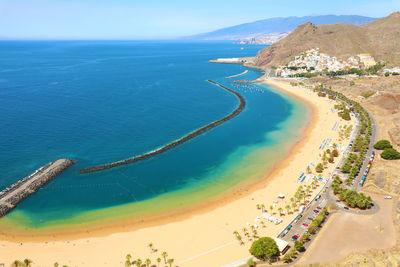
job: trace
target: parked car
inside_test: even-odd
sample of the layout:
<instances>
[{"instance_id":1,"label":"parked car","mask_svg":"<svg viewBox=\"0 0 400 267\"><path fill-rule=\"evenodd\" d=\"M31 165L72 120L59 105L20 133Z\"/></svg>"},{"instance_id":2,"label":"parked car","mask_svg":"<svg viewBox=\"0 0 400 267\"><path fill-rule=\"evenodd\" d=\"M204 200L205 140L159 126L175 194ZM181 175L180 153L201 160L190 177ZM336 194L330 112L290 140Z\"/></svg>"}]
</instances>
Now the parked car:
<instances>
[{"instance_id":1,"label":"parked car","mask_svg":"<svg viewBox=\"0 0 400 267\"><path fill-rule=\"evenodd\" d=\"M392 196L385 196L384 199L392 199Z\"/></svg>"},{"instance_id":2,"label":"parked car","mask_svg":"<svg viewBox=\"0 0 400 267\"><path fill-rule=\"evenodd\" d=\"M311 216L307 218L310 220L311 222L314 218L314 216Z\"/></svg>"},{"instance_id":3,"label":"parked car","mask_svg":"<svg viewBox=\"0 0 400 267\"><path fill-rule=\"evenodd\" d=\"M308 227L309 225L305 223L301 224L305 227Z\"/></svg>"},{"instance_id":4,"label":"parked car","mask_svg":"<svg viewBox=\"0 0 400 267\"><path fill-rule=\"evenodd\" d=\"M299 234L296 234L292 236L292 241L296 241L299 237Z\"/></svg>"},{"instance_id":5,"label":"parked car","mask_svg":"<svg viewBox=\"0 0 400 267\"><path fill-rule=\"evenodd\" d=\"M319 210L323 209L319 206L317 206L317 209Z\"/></svg>"},{"instance_id":6,"label":"parked car","mask_svg":"<svg viewBox=\"0 0 400 267\"><path fill-rule=\"evenodd\" d=\"M349 209L347 206L344 206L345 211L346 210L350 210Z\"/></svg>"},{"instance_id":7,"label":"parked car","mask_svg":"<svg viewBox=\"0 0 400 267\"><path fill-rule=\"evenodd\" d=\"M283 237L288 233L289 229L286 229L281 235L281 237Z\"/></svg>"},{"instance_id":8,"label":"parked car","mask_svg":"<svg viewBox=\"0 0 400 267\"><path fill-rule=\"evenodd\" d=\"M315 199L316 202L320 197L321 199L321 195L317 195Z\"/></svg>"},{"instance_id":9,"label":"parked car","mask_svg":"<svg viewBox=\"0 0 400 267\"><path fill-rule=\"evenodd\" d=\"M336 202L340 202L340 200L336 200Z\"/></svg>"}]
</instances>

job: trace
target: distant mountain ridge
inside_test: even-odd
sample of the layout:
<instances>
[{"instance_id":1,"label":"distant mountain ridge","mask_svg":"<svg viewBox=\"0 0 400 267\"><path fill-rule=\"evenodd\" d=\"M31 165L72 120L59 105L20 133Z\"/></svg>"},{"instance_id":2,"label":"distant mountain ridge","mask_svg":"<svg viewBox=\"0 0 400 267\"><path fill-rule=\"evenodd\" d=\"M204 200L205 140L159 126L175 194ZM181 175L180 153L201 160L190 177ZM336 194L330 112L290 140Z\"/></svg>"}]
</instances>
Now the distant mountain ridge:
<instances>
[{"instance_id":1,"label":"distant mountain ridge","mask_svg":"<svg viewBox=\"0 0 400 267\"><path fill-rule=\"evenodd\" d=\"M323 15L321 16L289 17L281 17L266 19L225 28L217 30L212 32L195 35L187 37L184 39L207 40L236 40L263 35L267 35L273 33L287 33L293 31L299 25L307 22L311 22L316 25L341 23L359 25L363 25L377 19L376 18L354 15Z\"/></svg>"},{"instance_id":2,"label":"distant mountain ridge","mask_svg":"<svg viewBox=\"0 0 400 267\"><path fill-rule=\"evenodd\" d=\"M318 25L308 22L299 26L293 32L283 39L266 48L261 50L258 54L255 61L255 65L261 67L266 67L284 65L295 56L310 49L319 48L321 52L344 59L362 53L368 53L375 57L377 61L386 61L391 64L400 64L400 12L395 12L388 16L361 26L352 25L340 23L331 25Z\"/></svg>"}]
</instances>

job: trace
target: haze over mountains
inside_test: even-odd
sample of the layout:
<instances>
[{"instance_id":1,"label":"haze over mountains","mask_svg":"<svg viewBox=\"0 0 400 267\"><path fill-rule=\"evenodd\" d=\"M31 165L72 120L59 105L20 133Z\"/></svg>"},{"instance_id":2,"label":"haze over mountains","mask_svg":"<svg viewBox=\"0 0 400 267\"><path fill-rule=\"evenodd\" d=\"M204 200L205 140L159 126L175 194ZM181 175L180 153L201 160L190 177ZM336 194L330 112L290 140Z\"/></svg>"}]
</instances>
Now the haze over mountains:
<instances>
[{"instance_id":1,"label":"haze over mountains","mask_svg":"<svg viewBox=\"0 0 400 267\"><path fill-rule=\"evenodd\" d=\"M308 22L297 27L297 29L283 39L264 49L259 52L255 61L255 65L265 67L276 66L285 64L295 56L310 49L319 48L321 52L344 59L362 53L368 53L375 57L376 61L385 61L392 65L396 64L400 64L400 12L396 12L386 17L361 26L340 23L331 25L318 25Z\"/></svg>"},{"instance_id":2,"label":"haze over mountains","mask_svg":"<svg viewBox=\"0 0 400 267\"><path fill-rule=\"evenodd\" d=\"M358 25L363 25L377 19L375 18L353 15L324 15L322 16L289 17L282 18L284 17L272 18L243 24L221 29L211 32L188 37L189 39L204 40L229 40L240 41L251 40L255 41L260 40L267 40L271 36L272 40L278 36L283 37L295 29L299 25L307 22L311 22L316 25L327 24L342 23Z\"/></svg>"}]
</instances>

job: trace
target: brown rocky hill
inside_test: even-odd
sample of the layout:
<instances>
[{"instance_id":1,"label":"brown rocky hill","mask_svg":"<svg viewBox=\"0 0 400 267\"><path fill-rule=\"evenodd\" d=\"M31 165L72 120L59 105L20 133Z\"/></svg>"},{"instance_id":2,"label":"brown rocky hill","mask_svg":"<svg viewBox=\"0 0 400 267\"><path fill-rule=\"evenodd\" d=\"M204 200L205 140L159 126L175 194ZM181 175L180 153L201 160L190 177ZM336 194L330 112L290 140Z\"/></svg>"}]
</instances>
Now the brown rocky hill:
<instances>
[{"instance_id":1,"label":"brown rocky hill","mask_svg":"<svg viewBox=\"0 0 400 267\"><path fill-rule=\"evenodd\" d=\"M282 65L288 63L294 56L298 55L307 50L319 47L321 52L344 59L362 53L370 53L378 61L386 61L392 65L400 65L400 12L396 12L386 17L362 26L358 26L349 24L315 25L311 23L301 24L298 28L285 38L267 48L261 50L258 54L255 61L255 65L261 67L266 67Z\"/></svg>"}]
</instances>

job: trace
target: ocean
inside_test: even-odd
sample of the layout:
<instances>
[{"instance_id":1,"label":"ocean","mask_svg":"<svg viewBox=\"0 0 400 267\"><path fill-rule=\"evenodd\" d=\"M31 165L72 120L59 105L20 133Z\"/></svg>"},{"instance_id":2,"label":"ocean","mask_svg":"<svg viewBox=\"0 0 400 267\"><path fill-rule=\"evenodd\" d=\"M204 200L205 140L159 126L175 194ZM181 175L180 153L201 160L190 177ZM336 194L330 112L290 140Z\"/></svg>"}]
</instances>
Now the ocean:
<instances>
[{"instance_id":1,"label":"ocean","mask_svg":"<svg viewBox=\"0 0 400 267\"><path fill-rule=\"evenodd\" d=\"M255 56L264 46L238 45L225 42L130 41L4 41L0 43L0 169L0 190L28 175L45 164L60 158L76 159L76 164L22 202L0 222L26 229L41 229L89 223L124 216L139 216L194 205L215 197L246 182L263 179L273 165L287 155L288 148L300 137L300 130L307 124L309 109L303 102L266 85L228 83L236 79L254 80L263 73L252 69L245 75L230 79L223 78L245 71L242 66L234 64L214 64L207 62L214 58ZM218 87L207 82L208 78L239 92L245 97L247 104L243 112L231 120L167 152L137 163L90 174L78 174L79 169L124 159L156 149L232 112L238 104L237 98Z\"/></svg>"}]
</instances>

